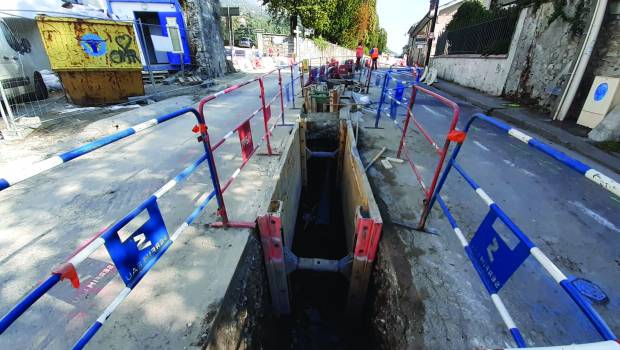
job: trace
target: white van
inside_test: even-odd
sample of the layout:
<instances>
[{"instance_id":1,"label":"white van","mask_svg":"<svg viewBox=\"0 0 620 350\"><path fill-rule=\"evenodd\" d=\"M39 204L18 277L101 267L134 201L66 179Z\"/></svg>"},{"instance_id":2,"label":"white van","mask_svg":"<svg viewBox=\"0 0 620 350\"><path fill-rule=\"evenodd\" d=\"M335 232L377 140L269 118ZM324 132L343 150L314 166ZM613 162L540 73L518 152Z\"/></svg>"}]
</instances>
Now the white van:
<instances>
[{"instance_id":1,"label":"white van","mask_svg":"<svg viewBox=\"0 0 620 350\"><path fill-rule=\"evenodd\" d=\"M31 47L30 42L26 39L19 40L14 34L4 20L0 17L0 81L4 90L5 94L8 99L15 99L26 96L31 96L37 99L46 99L48 95L47 89L40 73L36 70L31 57Z\"/></svg>"}]
</instances>

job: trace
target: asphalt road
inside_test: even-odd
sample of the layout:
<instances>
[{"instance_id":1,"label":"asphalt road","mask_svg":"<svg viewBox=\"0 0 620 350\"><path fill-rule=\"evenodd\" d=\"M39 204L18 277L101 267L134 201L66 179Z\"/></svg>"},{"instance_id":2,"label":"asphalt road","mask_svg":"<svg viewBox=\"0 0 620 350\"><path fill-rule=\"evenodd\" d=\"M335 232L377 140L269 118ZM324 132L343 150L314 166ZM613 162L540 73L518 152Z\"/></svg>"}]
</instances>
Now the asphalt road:
<instances>
[{"instance_id":1,"label":"asphalt road","mask_svg":"<svg viewBox=\"0 0 620 350\"><path fill-rule=\"evenodd\" d=\"M170 179L203 154L204 150L191 131L196 119L190 113L130 137L0 192L0 314L4 315L16 302L49 274L52 268L63 262L82 242L128 213ZM231 230L210 232L202 225L215 219L215 207L212 203L187 233L188 241L179 240L158 263L119 309L120 317L114 315L95 338L90 348L140 349L148 346L154 348L179 348L200 343L202 322L210 303L216 303L222 297L245 243L248 233ZM105 248L100 248L78 269L84 285L95 281L96 287L86 291L72 289L66 281L56 286L0 337L0 348L35 348L64 349L73 344L118 293L122 286ZM212 140L217 141L260 106L258 84L254 83L210 102L206 108L206 118ZM262 184L270 179L268 170L278 160L257 155L226 194L230 215L236 219L254 220ZM203 193L212 189L207 168L204 163L184 184L172 190L158 201L169 232L173 232L192 211ZM238 137L234 134L216 153L220 176L223 183L241 163ZM163 101L115 116L109 123L121 123L125 119L136 123L179 109L178 105ZM264 135L261 112L251 121L254 143L258 143ZM277 93L277 77L271 76L264 81L268 98ZM274 116L280 113L279 102L271 109Z\"/></svg>"},{"instance_id":2,"label":"asphalt road","mask_svg":"<svg viewBox=\"0 0 620 350\"><path fill-rule=\"evenodd\" d=\"M460 164L548 257L566 274L587 279L597 284L608 295L608 301L595 306L614 331L620 334L620 214L620 199L589 181L579 174L490 125L477 122L470 131L458 159ZM474 271L437 203L428 226L440 232L439 236L422 234L414 230L401 236L412 251L412 275L418 278L419 287L428 284L427 330L430 347L446 345L441 339L463 339L462 347L514 345ZM599 336L565 293L530 256L500 292L505 302L530 345L554 345L600 340ZM415 224L422 204L421 190L409 166L396 164L395 170L385 170L377 163L369 173L376 178L392 217ZM442 194L467 237L471 238L489 209L454 169L450 174ZM413 112L419 121L440 144L445 139L452 112L431 97L418 93ZM429 185L439 157L412 124L407 140L408 152L420 167L425 183ZM382 130L364 129L363 140L369 149L362 151L367 160L382 146L387 146L390 153L396 150L400 133L385 115L381 121ZM459 128L463 128L473 114L481 111L464 101L451 97L461 108ZM556 146L561 151L594 167L619 181L619 175L560 146ZM511 247L518 242L503 225L497 223L493 226ZM402 121L405 114L401 107L398 119ZM366 120L367 125L375 120Z\"/></svg>"}]
</instances>

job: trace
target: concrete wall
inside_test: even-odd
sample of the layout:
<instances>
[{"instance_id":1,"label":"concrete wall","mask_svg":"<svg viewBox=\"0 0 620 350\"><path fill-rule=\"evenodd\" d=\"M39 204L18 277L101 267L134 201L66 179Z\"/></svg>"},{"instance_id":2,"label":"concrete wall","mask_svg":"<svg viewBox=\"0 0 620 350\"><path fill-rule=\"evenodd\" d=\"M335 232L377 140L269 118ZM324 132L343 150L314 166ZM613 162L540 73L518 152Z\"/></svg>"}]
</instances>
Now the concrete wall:
<instances>
[{"instance_id":1,"label":"concrete wall","mask_svg":"<svg viewBox=\"0 0 620 350\"><path fill-rule=\"evenodd\" d=\"M481 57L477 55L461 55L453 56L442 56L433 58L431 66L437 70L438 77L445 80L451 81L463 86L474 88L489 94L497 96L501 95L509 68L508 59L506 56L489 57Z\"/></svg>"},{"instance_id":2,"label":"concrete wall","mask_svg":"<svg viewBox=\"0 0 620 350\"><path fill-rule=\"evenodd\" d=\"M344 56L354 58L355 56L355 51L350 49L346 48L330 43L328 45L326 49L322 50L318 48L312 39L303 38L299 38L299 59L309 58L328 57L339 57Z\"/></svg>"},{"instance_id":3,"label":"concrete wall","mask_svg":"<svg viewBox=\"0 0 620 350\"><path fill-rule=\"evenodd\" d=\"M519 18L514 32L510 49L507 55L488 56L474 55L455 55L437 56L432 59L431 66L437 70L438 77L468 87L474 88L489 94L497 96L501 95L510 72L510 70L517 53L518 41L524 28L523 25L525 21L526 12L522 11Z\"/></svg>"}]
</instances>

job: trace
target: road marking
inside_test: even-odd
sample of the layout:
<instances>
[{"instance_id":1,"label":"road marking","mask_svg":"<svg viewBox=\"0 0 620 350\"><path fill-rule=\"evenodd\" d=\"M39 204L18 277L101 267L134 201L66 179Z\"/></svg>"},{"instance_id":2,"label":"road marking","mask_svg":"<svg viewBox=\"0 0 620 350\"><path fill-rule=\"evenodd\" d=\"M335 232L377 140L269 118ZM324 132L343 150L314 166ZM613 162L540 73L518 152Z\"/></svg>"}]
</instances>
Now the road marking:
<instances>
[{"instance_id":1,"label":"road marking","mask_svg":"<svg viewBox=\"0 0 620 350\"><path fill-rule=\"evenodd\" d=\"M440 117L446 117L442 114L437 112L431 108L425 105L422 105L423 108L430 113Z\"/></svg>"},{"instance_id":2,"label":"road marking","mask_svg":"<svg viewBox=\"0 0 620 350\"><path fill-rule=\"evenodd\" d=\"M596 222L609 229L616 232L620 233L620 229L611 222L601 215L587 207L583 203L576 201L569 201L570 204L576 207L596 221Z\"/></svg>"},{"instance_id":3,"label":"road marking","mask_svg":"<svg viewBox=\"0 0 620 350\"><path fill-rule=\"evenodd\" d=\"M503 159L503 162L509 166L516 168L523 173L528 176L533 177L538 177L537 175L525 169L519 167L514 163L506 159Z\"/></svg>"},{"instance_id":4,"label":"road marking","mask_svg":"<svg viewBox=\"0 0 620 350\"><path fill-rule=\"evenodd\" d=\"M480 148L488 152L489 151L491 150L479 142L474 140L473 143L479 147Z\"/></svg>"}]
</instances>

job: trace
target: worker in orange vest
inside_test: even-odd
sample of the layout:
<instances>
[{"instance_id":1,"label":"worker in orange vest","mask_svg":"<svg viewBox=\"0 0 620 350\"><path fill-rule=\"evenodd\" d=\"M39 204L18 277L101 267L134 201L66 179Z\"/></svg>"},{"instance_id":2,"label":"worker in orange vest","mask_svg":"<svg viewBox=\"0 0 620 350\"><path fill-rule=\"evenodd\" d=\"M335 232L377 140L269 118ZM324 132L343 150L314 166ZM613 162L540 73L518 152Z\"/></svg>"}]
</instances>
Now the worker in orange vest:
<instances>
[{"instance_id":1,"label":"worker in orange vest","mask_svg":"<svg viewBox=\"0 0 620 350\"><path fill-rule=\"evenodd\" d=\"M363 47L361 42L360 41L356 50L356 70L359 70L361 66L361 60L363 56Z\"/></svg>"},{"instance_id":2,"label":"worker in orange vest","mask_svg":"<svg viewBox=\"0 0 620 350\"><path fill-rule=\"evenodd\" d=\"M371 50L370 54L372 59L372 70L377 69L377 62L379 55L379 51L377 47L375 47Z\"/></svg>"}]
</instances>

